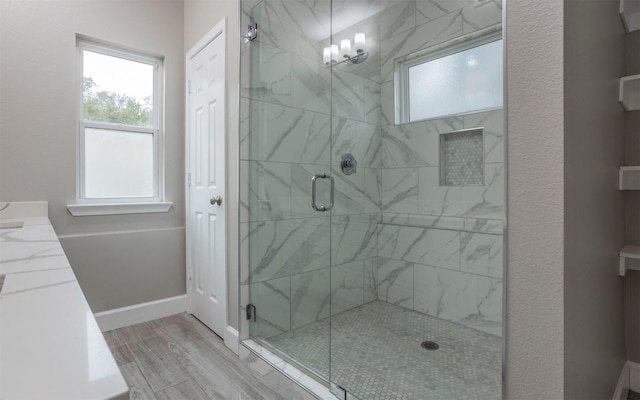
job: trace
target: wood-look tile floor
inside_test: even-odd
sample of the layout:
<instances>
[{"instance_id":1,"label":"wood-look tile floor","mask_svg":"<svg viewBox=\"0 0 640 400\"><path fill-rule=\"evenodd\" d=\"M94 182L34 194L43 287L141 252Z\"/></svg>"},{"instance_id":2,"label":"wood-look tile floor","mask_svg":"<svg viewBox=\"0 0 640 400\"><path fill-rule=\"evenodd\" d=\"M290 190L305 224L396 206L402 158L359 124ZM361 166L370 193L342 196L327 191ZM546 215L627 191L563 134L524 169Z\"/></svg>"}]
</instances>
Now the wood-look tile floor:
<instances>
[{"instance_id":1,"label":"wood-look tile floor","mask_svg":"<svg viewBox=\"0 0 640 400\"><path fill-rule=\"evenodd\" d=\"M252 354L245 355L243 360L228 349L220 338L194 317L185 313L173 316L110 331L104 333L105 338L121 370L131 389L130 396L132 400L144 399L153 400L237 400L316 399L292 381Z\"/></svg>"}]
</instances>

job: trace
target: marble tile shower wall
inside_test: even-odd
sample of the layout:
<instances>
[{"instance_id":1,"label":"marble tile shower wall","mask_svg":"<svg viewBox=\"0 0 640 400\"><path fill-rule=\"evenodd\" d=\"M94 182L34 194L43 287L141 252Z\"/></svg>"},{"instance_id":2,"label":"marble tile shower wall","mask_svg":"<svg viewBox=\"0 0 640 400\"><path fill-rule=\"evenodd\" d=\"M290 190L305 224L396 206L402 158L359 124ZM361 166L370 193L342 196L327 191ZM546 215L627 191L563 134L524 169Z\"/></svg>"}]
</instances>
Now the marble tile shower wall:
<instances>
[{"instance_id":1,"label":"marble tile shower wall","mask_svg":"<svg viewBox=\"0 0 640 400\"><path fill-rule=\"evenodd\" d=\"M259 303L258 320L251 335L266 338L378 299L498 335L501 331L503 174L502 110L394 126L393 59L499 22L501 18L500 0L412 0L408 1L364 0L328 0L243 0L243 26L256 21L261 29L257 40L242 47L241 106L241 182L249 182L241 187L241 263L242 305L251 300ZM484 126L485 186L453 187L439 186L439 135L456 129ZM333 41L352 37L357 30L366 32L370 59L361 65L342 64L330 70L321 63L321 48L329 43L331 9L335 16L363 5L378 12L334 35ZM310 210L309 182L313 173L328 172L336 178L336 203L331 216ZM338 169L341 154L351 152L358 161L358 172L347 177ZM327 187L320 185L319 203L328 203ZM334 31L339 24L334 17Z\"/></svg>"},{"instance_id":2,"label":"marble tile shower wall","mask_svg":"<svg viewBox=\"0 0 640 400\"><path fill-rule=\"evenodd\" d=\"M394 59L501 22L501 0L492 0L479 3L474 0L401 1L387 13L398 18L394 21L388 21L380 45L381 71L381 125L382 131L381 154L381 203L383 218L378 238L378 253L377 290L379 299L411 309L497 335L501 335L502 305L502 234L504 171L503 162L503 110L462 115L395 126L394 88L393 73ZM440 186L439 152L439 135L457 130L484 126L484 186Z\"/></svg>"},{"instance_id":3,"label":"marble tile shower wall","mask_svg":"<svg viewBox=\"0 0 640 400\"><path fill-rule=\"evenodd\" d=\"M260 31L257 39L243 47L241 63L241 182L249 183L241 186L241 292L258 306L258 323L252 325L252 335L265 338L302 326L377 299L375 276L377 269L377 234L382 217L380 206L381 128L380 84L370 78L380 75L379 61L376 68L336 69L333 74L322 62L322 42L330 36L330 1L267 0L250 4L243 2L243 21L259 23ZM313 211L310 206L310 182L312 175L325 172L335 177L335 204L331 214ZM358 161L358 173L345 176L339 168L340 155L351 152ZM329 203L328 185L322 179L318 185L318 204Z\"/></svg>"}]
</instances>

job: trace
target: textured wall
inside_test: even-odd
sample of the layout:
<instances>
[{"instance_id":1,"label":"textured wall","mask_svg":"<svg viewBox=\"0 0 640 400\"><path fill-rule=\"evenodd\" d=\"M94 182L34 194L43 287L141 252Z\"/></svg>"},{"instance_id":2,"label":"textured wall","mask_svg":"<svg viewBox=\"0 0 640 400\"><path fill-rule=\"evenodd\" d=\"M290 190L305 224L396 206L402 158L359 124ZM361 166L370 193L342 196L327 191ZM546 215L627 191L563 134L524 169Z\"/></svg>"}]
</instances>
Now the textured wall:
<instances>
[{"instance_id":1,"label":"textured wall","mask_svg":"<svg viewBox=\"0 0 640 400\"><path fill-rule=\"evenodd\" d=\"M538 1L507 1L506 5L507 151L507 227L506 342L505 399L562 399L564 395L564 340L564 317L563 296L564 266L564 178L562 172L564 167L563 116L563 0L542 0Z\"/></svg>"},{"instance_id":2,"label":"textured wall","mask_svg":"<svg viewBox=\"0 0 640 400\"><path fill-rule=\"evenodd\" d=\"M2 82L0 101L2 107L0 157L0 200L8 201L48 200L50 217L94 312L185 294L183 177L184 165L183 127L184 123L183 12L182 1L91 1L0 1L0 55L0 75ZM165 129L166 199L175 203L169 212L160 214L72 217L65 207L76 200L77 81L76 33L165 56ZM175 250L175 257L159 259L153 264L137 244L150 243L159 248ZM106 241L97 233L107 233L114 237L121 234L132 241L117 239ZM103 278L110 282L121 281L117 292L101 284ZM163 284L156 287L148 277L162 272ZM80 237L87 246L75 246L70 242ZM178 234L166 235L165 229L179 230ZM122 279L121 268L126 268L128 279ZM93 248L101 257L92 256ZM99 275L88 272L101 270Z\"/></svg>"},{"instance_id":3,"label":"textured wall","mask_svg":"<svg viewBox=\"0 0 640 400\"><path fill-rule=\"evenodd\" d=\"M625 279L626 329L627 359L640 363L640 273L631 271ZM625 165L640 165L640 111L632 111L625 114ZM634 191L625 192L625 209L626 213L625 242L631 244L640 243L640 192ZM626 36L626 62L624 75L640 74L640 32L636 31Z\"/></svg>"},{"instance_id":4,"label":"textured wall","mask_svg":"<svg viewBox=\"0 0 640 400\"><path fill-rule=\"evenodd\" d=\"M625 359L623 281L617 274L617 253L624 244L624 194L618 190L618 168L624 162L624 111L618 101L618 77L623 75L625 39L624 29L618 13L619 0L586 1L582 0L565 1L564 18L564 93L565 216L564 317L565 399L602 399L611 397ZM596 25L598 33L593 34Z\"/></svg>"}]
</instances>

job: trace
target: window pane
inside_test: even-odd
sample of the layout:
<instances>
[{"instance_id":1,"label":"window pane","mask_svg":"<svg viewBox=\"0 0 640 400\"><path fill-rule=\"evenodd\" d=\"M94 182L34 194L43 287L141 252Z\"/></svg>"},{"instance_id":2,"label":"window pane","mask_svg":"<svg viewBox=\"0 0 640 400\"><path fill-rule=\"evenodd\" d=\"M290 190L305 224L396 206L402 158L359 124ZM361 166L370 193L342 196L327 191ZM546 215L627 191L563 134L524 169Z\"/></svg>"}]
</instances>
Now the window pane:
<instances>
[{"instance_id":1,"label":"window pane","mask_svg":"<svg viewBox=\"0 0 640 400\"><path fill-rule=\"evenodd\" d=\"M153 134L149 133L132 132L90 128L85 128L85 198L143 197L154 197L154 181Z\"/></svg>"},{"instance_id":2,"label":"window pane","mask_svg":"<svg viewBox=\"0 0 640 400\"><path fill-rule=\"evenodd\" d=\"M84 50L83 55L83 113L85 120L118 123L139 126L151 126L153 119L153 73L154 69L152 65L119 58Z\"/></svg>"},{"instance_id":3,"label":"window pane","mask_svg":"<svg viewBox=\"0 0 640 400\"><path fill-rule=\"evenodd\" d=\"M437 59L409 68L409 119L412 121L502 107L503 99L503 92L502 39L490 43Z\"/></svg>"}]
</instances>

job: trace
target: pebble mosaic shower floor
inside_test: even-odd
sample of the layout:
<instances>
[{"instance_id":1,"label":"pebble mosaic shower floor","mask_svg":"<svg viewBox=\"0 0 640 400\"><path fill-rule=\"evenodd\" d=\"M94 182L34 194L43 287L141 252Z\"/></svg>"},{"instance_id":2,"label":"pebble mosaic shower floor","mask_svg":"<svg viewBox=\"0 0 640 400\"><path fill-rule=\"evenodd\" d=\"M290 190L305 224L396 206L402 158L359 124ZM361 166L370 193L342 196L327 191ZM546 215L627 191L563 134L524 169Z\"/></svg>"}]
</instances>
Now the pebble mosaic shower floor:
<instances>
[{"instance_id":1,"label":"pebble mosaic shower floor","mask_svg":"<svg viewBox=\"0 0 640 400\"><path fill-rule=\"evenodd\" d=\"M267 343L292 358L305 367L326 378L329 376L329 353L331 364L332 380L362 400L427 400L475 399L480 400L501 399L501 338L384 302L375 301L333 316L330 323L328 318L267 339ZM425 340L437 342L441 348L435 351L424 350L420 345ZM331 340L331 354L329 350L329 340Z\"/></svg>"}]
</instances>

